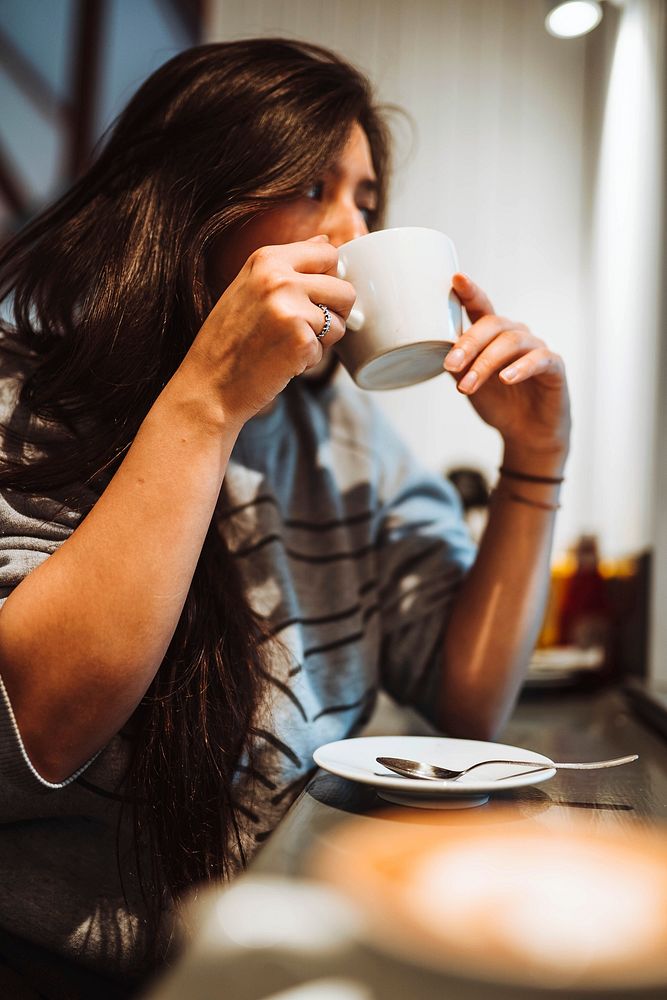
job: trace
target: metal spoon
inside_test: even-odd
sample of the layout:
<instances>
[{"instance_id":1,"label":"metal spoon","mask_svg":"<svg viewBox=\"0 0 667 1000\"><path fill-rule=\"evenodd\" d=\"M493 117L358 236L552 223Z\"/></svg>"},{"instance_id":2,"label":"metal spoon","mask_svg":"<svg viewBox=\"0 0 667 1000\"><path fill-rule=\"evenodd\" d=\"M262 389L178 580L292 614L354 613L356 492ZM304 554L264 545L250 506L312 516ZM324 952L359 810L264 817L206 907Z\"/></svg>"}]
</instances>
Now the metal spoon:
<instances>
[{"instance_id":1,"label":"metal spoon","mask_svg":"<svg viewBox=\"0 0 667 1000\"><path fill-rule=\"evenodd\" d=\"M613 767L622 765L638 759L638 755L634 754L623 757L609 760L579 763L567 762L568 763L508 760L489 760L478 762L460 770L455 770L407 759L387 757L377 757L376 761L390 770L405 777L430 780L454 780L485 764L506 764L532 767L531 772L521 771L521 775L554 768L559 769L592 769ZM515 775L503 776L514 777Z\"/></svg>"}]
</instances>

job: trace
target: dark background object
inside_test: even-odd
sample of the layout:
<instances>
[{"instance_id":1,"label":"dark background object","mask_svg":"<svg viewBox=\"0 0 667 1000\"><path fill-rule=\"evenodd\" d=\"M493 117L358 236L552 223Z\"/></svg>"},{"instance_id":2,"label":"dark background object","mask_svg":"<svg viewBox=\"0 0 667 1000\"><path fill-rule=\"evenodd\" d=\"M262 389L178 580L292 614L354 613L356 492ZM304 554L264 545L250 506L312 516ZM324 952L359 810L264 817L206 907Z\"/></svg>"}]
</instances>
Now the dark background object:
<instances>
[{"instance_id":1,"label":"dark background object","mask_svg":"<svg viewBox=\"0 0 667 1000\"><path fill-rule=\"evenodd\" d=\"M164 61L202 40L206 0L4 0L0 6L0 97L3 113L0 122L0 241L16 231L39 209L63 192L89 165L96 143L143 80Z\"/></svg>"},{"instance_id":2,"label":"dark background object","mask_svg":"<svg viewBox=\"0 0 667 1000\"><path fill-rule=\"evenodd\" d=\"M455 467L447 472L447 476L460 494L465 512L474 508L487 508L490 498L490 490L486 479L482 472L472 467Z\"/></svg>"}]
</instances>

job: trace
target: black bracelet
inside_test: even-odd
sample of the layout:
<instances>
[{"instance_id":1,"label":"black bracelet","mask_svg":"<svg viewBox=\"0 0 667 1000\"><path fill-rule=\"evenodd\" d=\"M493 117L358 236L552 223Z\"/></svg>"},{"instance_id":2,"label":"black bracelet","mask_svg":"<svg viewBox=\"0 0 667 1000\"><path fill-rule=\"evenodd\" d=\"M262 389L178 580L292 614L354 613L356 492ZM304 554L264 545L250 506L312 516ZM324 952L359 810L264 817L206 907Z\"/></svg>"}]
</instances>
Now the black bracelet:
<instances>
[{"instance_id":1,"label":"black bracelet","mask_svg":"<svg viewBox=\"0 0 667 1000\"><path fill-rule=\"evenodd\" d=\"M541 509L553 511L560 509L560 504L552 504L527 498L521 495L511 493L507 494L508 499Z\"/></svg>"},{"instance_id":2,"label":"black bracelet","mask_svg":"<svg viewBox=\"0 0 667 1000\"><path fill-rule=\"evenodd\" d=\"M499 469L500 474L512 479L523 481L553 485L558 485L564 482L564 477L552 477L538 476L525 473L510 469L502 465Z\"/></svg>"}]
</instances>

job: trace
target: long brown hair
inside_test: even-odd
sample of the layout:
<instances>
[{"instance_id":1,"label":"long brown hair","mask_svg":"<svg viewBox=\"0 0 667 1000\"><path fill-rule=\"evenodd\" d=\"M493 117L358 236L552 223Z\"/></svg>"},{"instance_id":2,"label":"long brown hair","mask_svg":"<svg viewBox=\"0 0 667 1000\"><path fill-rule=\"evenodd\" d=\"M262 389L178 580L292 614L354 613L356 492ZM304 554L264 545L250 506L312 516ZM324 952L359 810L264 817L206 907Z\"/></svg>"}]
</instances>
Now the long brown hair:
<instances>
[{"instance_id":1,"label":"long brown hair","mask_svg":"<svg viewBox=\"0 0 667 1000\"><path fill-rule=\"evenodd\" d=\"M180 363L214 303L205 280L206 253L215 239L235 224L302 193L337 158L355 120L367 133L380 186L378 212L370 228L382 225L389 164L389 131L365 77L329 50L305 43L271 38L201 46L184 52L161 67L143 84L120 117L95 163L64 197L30 223L0 252L0 298L11 304L13 319L4 332L20 338L35 354L36 367L22 389L22 400L34 415L66 429L59 447L44 455L7 452L0 466L0 487L38 496L65 489L75 505L79 483L101 493L120 463L147 412ZM232 847L243 853L231 780L244 753L251 761L253 727L262 693L262 623L246 602L235 565L220 534L210 526L180 620L165 657L132 722L133 755L125 787L135 809L135 843L152 859L152 871L142 879L149 901L173 898L194 882L228 877Z\"/></svg>"}]
</instances>

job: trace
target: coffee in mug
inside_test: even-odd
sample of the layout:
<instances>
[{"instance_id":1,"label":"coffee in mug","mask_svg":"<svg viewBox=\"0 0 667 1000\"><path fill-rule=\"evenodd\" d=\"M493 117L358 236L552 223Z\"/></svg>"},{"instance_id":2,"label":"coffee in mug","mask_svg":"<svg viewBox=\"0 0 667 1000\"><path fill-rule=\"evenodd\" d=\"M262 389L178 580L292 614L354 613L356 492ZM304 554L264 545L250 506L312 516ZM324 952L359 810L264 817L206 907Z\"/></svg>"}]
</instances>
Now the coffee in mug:
<instances>
[{"instance_id":1,"label":"coffee in mug","mask_svg":"<svg viewBox=\"0 0 667 1000\"><path fill-rule=\"evenodd\" d=\"M365 389L394 389L424 381L442 373L444 358L461 332L462 326L461 302L452 288L451 280L458 267L456 250L450 238L440 231L419 227L404 227L377 231L345 243L339 249L338 276L349 281L357 291L357 299L348 319L346 334L334 347L356 384Z\"/></svg>"}]
</instances>

